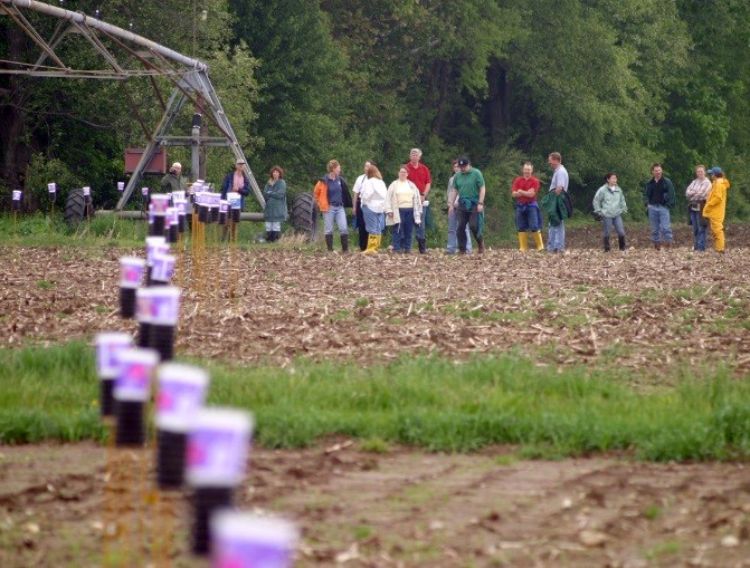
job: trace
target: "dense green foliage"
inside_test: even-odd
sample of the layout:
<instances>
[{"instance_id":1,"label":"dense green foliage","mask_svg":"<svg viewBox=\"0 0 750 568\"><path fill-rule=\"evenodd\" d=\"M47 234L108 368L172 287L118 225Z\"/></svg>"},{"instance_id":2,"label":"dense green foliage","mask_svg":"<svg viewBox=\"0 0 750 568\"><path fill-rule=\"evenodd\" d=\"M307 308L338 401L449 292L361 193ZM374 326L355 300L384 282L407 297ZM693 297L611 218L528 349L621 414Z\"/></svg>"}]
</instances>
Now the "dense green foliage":
<instances>
[{"instance_id":1,"label":"dense green foliage","mask_svg":"<svg viewBox=\"0 0 750 568\"><path fill-rule=\"evenodd\" d=\"M570 171L577 205L585 211L606 170L615 170L633 206L652 161L662 161L680 189L690 181L694 164L722 165L733 183L728 214L743 218L750 215L748 151L750 144L750 4L744 0L491 0L319 0L198 0L145 4L128 0L101 2L69 0L67 7L89 12L103 3L106 19L123 26L132 20L136 31L173 48L205 59L230 117L260 179L273 163L286 166L293 191L307 190L332 156L343 162L345 175L356 175L364 158L375 158L389 181L411 146L422 146L439 188L445 187L451 158L466 152L487 175L490 204L505 207L510 179L524 157L533 160L546 178L546 153L560 150ZM144 143L140 120L151 129L159 112L147 80L119 84L3 77L0 81L0 116L12 126L0 140L3 184L10 186L36 153L64 164L73 180L90 183L101 201L111 201L115 181L121 176L123 148ZM31 44L15 36L7 21L0 21L0 55ZM209 176L215 180L227 167L227 155L217 152L210 154ZM85 50L69 50L67 57L86 58ZM643 217L642 207L632 207L631 216Z\"/></svg>"},{"instance_id":2,"label":"dense green foliage","mask_svg":"<svg viewBox=\"0 0 750 568\"><path fill-rule=\"evenodd\" d=\"M541 368L520 357L508 355L458 364L438 358L405 359L386 366L361 367L347 364L313 364L302 361L288 369L265 367L233 368L213 366L209 403L242 407L256 413L258 441L266 447L294 447L308 445L327 435L344 435L364 440L420 446L432 450L473 451L491 444L516 444L529 456L578 455L604 451L626 451L644 459L661 460L737 459L750 457L750 385L745 381L733 381L717 368L698 378L682 375L679 386L639 393L628 385L630 378L625 371ZM67 441L102 437L103 431L97 417L98 381L94 372L92 348L80 342L63 346L0 351L0 443L20 443L54 439Z\"/></svg>"}]
</instances>

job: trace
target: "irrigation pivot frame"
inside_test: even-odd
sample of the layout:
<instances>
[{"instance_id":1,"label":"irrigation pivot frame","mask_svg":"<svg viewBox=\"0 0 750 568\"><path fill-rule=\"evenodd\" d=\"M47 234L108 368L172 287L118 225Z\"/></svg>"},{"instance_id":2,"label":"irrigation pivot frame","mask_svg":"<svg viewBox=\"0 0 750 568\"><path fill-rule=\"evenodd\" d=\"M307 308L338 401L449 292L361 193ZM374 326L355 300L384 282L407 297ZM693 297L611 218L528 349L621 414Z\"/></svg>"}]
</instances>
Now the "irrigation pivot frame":
<instances>
[{"instance_id":1,"label":"irrigation pivot frame","mask_svg":"<svg viewBox=\"0 0 750 568\"><path fill-rule=\"evenodd\" d=\"M163 109L163 114L122 194L115 211L123 209L159 146L190 146L193 150L193 175L197 176L198 147L203 146L225 146L231 149L236 159L245 161L245 172L249 179L252 190L261 207L265 207L265 200L208 75L208 66L203 62L189 57L132 32L86 15L34 0L0 0L0 15L6 15L37 44L41 51L35 62L0 60L0 74L9 74L44 77L125 80L136 77L149 77ZM66 65L55 50L69 34L77 34L86 39L106 64L106 69L79 69ZM206 115L221 133L219 137L200 136L200 124L193 123L193 136L170 136L169 132L181 110L187 102L207 111ZM49 40L43 37L25 15L25 11L37 12L57 19L58 23ZM153 77L166 77L173 85L172 93L165 104L154 82ZM104 43L103 39L129 56L126 61Z\"/></svg>"}]
</instances>

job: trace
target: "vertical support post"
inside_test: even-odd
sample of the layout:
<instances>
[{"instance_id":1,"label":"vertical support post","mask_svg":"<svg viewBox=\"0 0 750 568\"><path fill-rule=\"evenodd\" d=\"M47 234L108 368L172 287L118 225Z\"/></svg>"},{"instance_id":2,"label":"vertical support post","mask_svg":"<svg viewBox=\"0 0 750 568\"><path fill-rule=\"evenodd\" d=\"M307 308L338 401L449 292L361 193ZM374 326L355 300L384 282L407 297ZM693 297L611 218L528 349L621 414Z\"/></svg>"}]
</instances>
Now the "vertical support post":
<instances>
[{"instance_id":1,"label":"vertical support post","mask_svg":"<svg viewBox=\"0 0 750 568\"><path fill-rule=\"evenodd\" d=\"M192 121L191 159L191 177L192 181L199 179L200 173L200 137L202 122L202 115L198 113L194 113Z\"/></svg>"}]
</instances>

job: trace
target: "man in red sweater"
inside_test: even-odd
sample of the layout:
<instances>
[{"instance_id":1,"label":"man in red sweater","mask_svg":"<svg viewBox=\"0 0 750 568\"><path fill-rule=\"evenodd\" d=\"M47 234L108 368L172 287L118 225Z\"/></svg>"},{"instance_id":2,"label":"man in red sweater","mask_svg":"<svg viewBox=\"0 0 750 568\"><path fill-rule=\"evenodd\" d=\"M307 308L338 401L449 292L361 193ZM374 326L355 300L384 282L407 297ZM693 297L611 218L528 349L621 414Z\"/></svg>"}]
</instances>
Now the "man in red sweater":
<instances>
[{"instance_id":1,"label":"man in red sweater","mask_svg":"<svg viewBox=\"0 0 750 568\"><path fill-rule=\"evenodd\" d=\"M512 184L512 196L515 201L515 217L518 233L519 247L522 252L526 252L528 248L528 232L532 233L536 250L540 251L544 250L544 246L541 231L541 217L537 201L537 197L540 187L540 182L533 174L533 164L527 161L523 164L522 175L515 178Z\"/></svg>"},{"instance_id":2,"label":"man in red sweater","mask_svg":"<svg viewBox=\"0 0 750 568\"><path fill-rule=\"evenodd\" d=\"M428 208L429 204L428 197L431 187L431 176L429 168L420 161L422 156L422 151L417 148L413 148L410 152L410 159L406 166L408 174L407 179L416 185L419 191L423 207L422 219L416 230L416 237L418 244L419 252L422 254L426 253L426 221L428 218Z\"/></svg>"}]
</instances>

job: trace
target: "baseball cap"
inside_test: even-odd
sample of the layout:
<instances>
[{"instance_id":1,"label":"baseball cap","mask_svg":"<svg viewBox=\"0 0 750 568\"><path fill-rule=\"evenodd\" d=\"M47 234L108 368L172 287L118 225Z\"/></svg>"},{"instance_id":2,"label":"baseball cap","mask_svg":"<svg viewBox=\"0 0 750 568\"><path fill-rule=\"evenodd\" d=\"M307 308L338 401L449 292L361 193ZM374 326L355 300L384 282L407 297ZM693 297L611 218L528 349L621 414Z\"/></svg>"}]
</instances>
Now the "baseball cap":
<instances>
[{"instance_id":1,"label":"baseball cap","mask_svg":"<svg viewBox=\"0 0 750 568\"><path fill-rule=\"evenodd\" d=\"M470 162L468 158L464 156L459 158L457 164L458 162L459 167L463 167L469 165Z\"/></svg>"},{"instance_id":2,"label":"baseball cap","mask_svg":"<svg viewBox=\"0 0 750 568\"><path fill-rule=\"evenodd\" d=\"M246 161L242 159L237 159L235 163L235 165L245 165L246 163Z\"/></svg>"},{"instance_id":3,"label":"baseball cap","mask_svg":"<svg viewBox=\"0 0 750 568\"><path fill-rule=\"evenodd\" d=\"M721 168L717 166L714 166L707 171L707 173L712 174L710 175L722 174L723 172Z\"/></svg>"}]
</instances>

